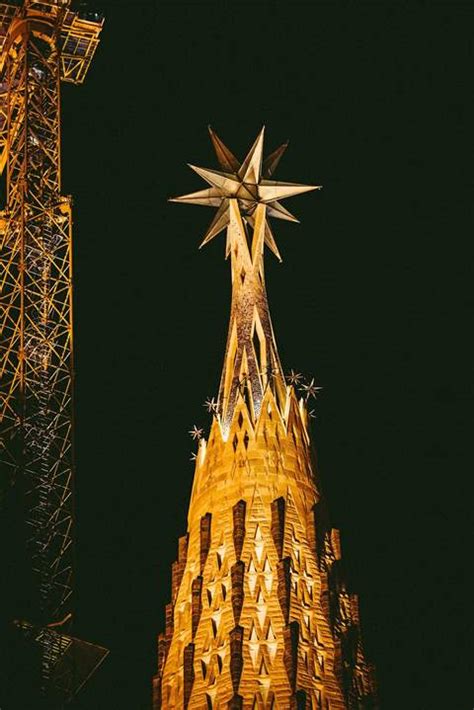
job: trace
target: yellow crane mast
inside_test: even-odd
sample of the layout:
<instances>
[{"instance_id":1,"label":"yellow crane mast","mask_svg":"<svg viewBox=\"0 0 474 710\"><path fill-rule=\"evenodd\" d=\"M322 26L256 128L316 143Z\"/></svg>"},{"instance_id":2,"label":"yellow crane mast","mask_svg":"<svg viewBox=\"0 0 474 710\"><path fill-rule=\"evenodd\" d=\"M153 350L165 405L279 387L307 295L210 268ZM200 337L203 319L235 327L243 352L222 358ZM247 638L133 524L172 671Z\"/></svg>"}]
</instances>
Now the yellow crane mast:
<instances>
[{"instance_id":1,"label":"yellow crane mast","mask_svg":"<svg viewBox=\"0 0 474 710\"><path fill-rule=\"evenodd\" d=\"M39 685L43 696L55 697L47 707L62 703L82 681L71 680L66 651L83 643L69 637L72 622L73 564L73 367L71 198L61 194L61 139L60 88L62 82L83 83L98 43L103 21L98 14L72 12L69 0L25 0L22 5L0 3L0 171L6 175L6 204L0 215L0 461L2 497L20 496L24 519L23 566L27 571L17 612L17 625L40 649Z\"/></svg>"}]
</instances>

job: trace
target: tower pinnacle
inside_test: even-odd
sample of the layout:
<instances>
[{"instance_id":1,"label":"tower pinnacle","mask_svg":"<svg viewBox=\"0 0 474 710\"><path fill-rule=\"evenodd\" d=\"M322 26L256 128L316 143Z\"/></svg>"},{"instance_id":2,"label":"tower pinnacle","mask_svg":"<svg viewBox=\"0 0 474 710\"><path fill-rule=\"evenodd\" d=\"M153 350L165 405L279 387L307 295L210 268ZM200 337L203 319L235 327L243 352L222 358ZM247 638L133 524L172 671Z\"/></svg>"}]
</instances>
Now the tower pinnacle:
<instances>
[{"instance_id":1,"label":"tower pinnacle","mask_svg":"<svg viewBox=\"0 0 474 710\"><path fill-rule=\"evenodd\" d=\"M224 437L228 434L237 403L241 397L247 404L254 425L258 419L265 390L270 386L281 411L285 408L286 388L270 317L265 285L263 254L265 242L281 262L280 255L268 221L269 217L291 221L299 221L279 201L320 187L270 180L288 143L283 144L263 162L263 127L241 165L235 157L210 127L211 139L222 171L189 166L212 187L172 199L172 201L211 206L218 208L202 242L201 247L225 229L227 230L226 257L231 256L232 287L232 301L230 323L218 401L218 413Z\"/></svg>"},{"instance_id":2,"label":"tower pinnacle","mask_svg":"<svg viewBox=\"0 0 474 710\"><path fill-rule=\"evenodd\" d=\"M270 180L286 144L262 161L263 129L241 165L213 131L210 135L223 171L194 168L211 186L175 200L219 208L203 243L227 229L226 255L231 255L232 299L230 324L218 400L208 399L205 405L214 415L207 441L196 426L189 433L199 441L189 512L187 534L179 539L178 560L173 564L171 602L167 605L165 631L158 638L158 661L153 683L153 710L343 710L376 709L376 697L372 668L365 660L361 646L357 597L348 593L341 572L341 551L338 531L330 527L315 470L306 400L296 396L294 386L301 376L293 370L286 385L278 355L266 297L263 261L264 243L279 255L267 218L295 219L278 200L315 188ZM319 389L313 380L304 386L307 399Z\"/></svg>"}]
</instances>

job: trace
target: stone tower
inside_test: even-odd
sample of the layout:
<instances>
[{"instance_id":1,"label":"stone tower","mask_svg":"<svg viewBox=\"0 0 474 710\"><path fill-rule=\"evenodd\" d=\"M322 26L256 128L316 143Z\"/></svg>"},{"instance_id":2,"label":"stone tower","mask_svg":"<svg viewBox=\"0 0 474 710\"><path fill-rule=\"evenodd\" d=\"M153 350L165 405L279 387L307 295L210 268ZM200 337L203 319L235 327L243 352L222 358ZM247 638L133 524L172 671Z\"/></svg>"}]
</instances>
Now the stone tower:
<instances>
[{"instance_id":1,"label":"stone tower","mask_svg":"<svg viewBox=\"0 0 474 710\"><path fill-rule=\"evenodd\" d=\"M177 561L173 564L171 601L166 608L166 631L158 637L158 671L153 680L153 709L315 709L376 708L374 672L365 659L360 638L357 596L348 592L340 572L341 551L338 531L330 528L315 469L306 400L296 395L297 374L286 383L279 358L266 297L263 263L264 243L279 257L268 217L297 221L278 201L315 188L270 180L286 144L262 161L263 129L241 165L211 129L210 134L222 170L218 171L192 167L211 187L174 200L219 208L202 244L226 229L227 237L226 255L231 257L232 303L227 344L218 398L209 403L214 416L208 440L200 437L188 521L188 533L179 540ZM309 395L316 390L313 382L305 387Z\"/></svg>"}]
</instances>

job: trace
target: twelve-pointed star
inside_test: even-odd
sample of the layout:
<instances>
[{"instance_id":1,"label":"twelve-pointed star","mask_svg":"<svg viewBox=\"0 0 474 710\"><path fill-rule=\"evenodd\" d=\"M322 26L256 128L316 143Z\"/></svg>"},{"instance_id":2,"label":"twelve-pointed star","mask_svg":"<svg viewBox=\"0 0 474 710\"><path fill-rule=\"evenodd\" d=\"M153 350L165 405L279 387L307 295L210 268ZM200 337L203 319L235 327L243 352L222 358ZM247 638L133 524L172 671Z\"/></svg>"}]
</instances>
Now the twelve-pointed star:
<instances>
[{"instance_id":1,"label":"twelve-pointed star","mask_svg":"<svg viewBox=\"0 0 474 710\"><path fill-rule=\"evenodd\" d=\"M321 188L321 186L309 186L286 182L280 182L268 179L274 172L288 144L284 143L263 161L263 147L264 127L260 132L242 164L235 157L209 126L210 136L222 171L212 170L193 166L189 166L212 187L174 198L169 201L218 207L217 212L200 246L204 245L226 228L229 223L229 199L236 198L243 218L252 228L254 224L253 215L258 204L267 204L266 216L295 222L299 222L287 209L280 204L279 200L312 190ZM281 262L280 255L267 219L265 225L265 242ZM226 247L226 259L230 251L229 241Z\"/></svg>"}]
</instances>

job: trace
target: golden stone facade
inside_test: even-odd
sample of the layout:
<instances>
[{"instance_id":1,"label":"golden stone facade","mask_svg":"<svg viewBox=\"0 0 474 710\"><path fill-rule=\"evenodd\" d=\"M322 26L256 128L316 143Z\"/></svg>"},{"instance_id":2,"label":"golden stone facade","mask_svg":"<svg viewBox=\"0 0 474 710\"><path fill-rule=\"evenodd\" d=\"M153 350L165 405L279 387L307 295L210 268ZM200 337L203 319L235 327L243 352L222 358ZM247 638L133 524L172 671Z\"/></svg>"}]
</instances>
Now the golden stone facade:
<instances>
[{"instance_id":1,"label":"golden stone facade","mask_svg":"<svg viewBox=\"0 0 474 710\"><path fill-rule=\"evenodd\" d=\"M222 168L233 170L225 176L238 186L218 186L226 209L227 251L231 255L233 291L229 333L220 390L209 438L200 440L188 519L188 534L180 539L178 557L172 569L172 598L166 609L166 631L159 636L157 673L153 680L153 710L254 709L258 710L376 708L374 669L365 661L360 636L357 597L347 591L340 572L341 554L338 530L331 529L319 488L311 444L307 404L284 379L269 314L263 272L263 246L267 239L269 213L282 207L275 200L284 197L282 185L263 177L270 163L262 163L263 131L241 166L214 134L210 133ZM254 197L242 204L239 183ZM260 185L274 191L268 200Z\"/></svg>"}]
</instances>

